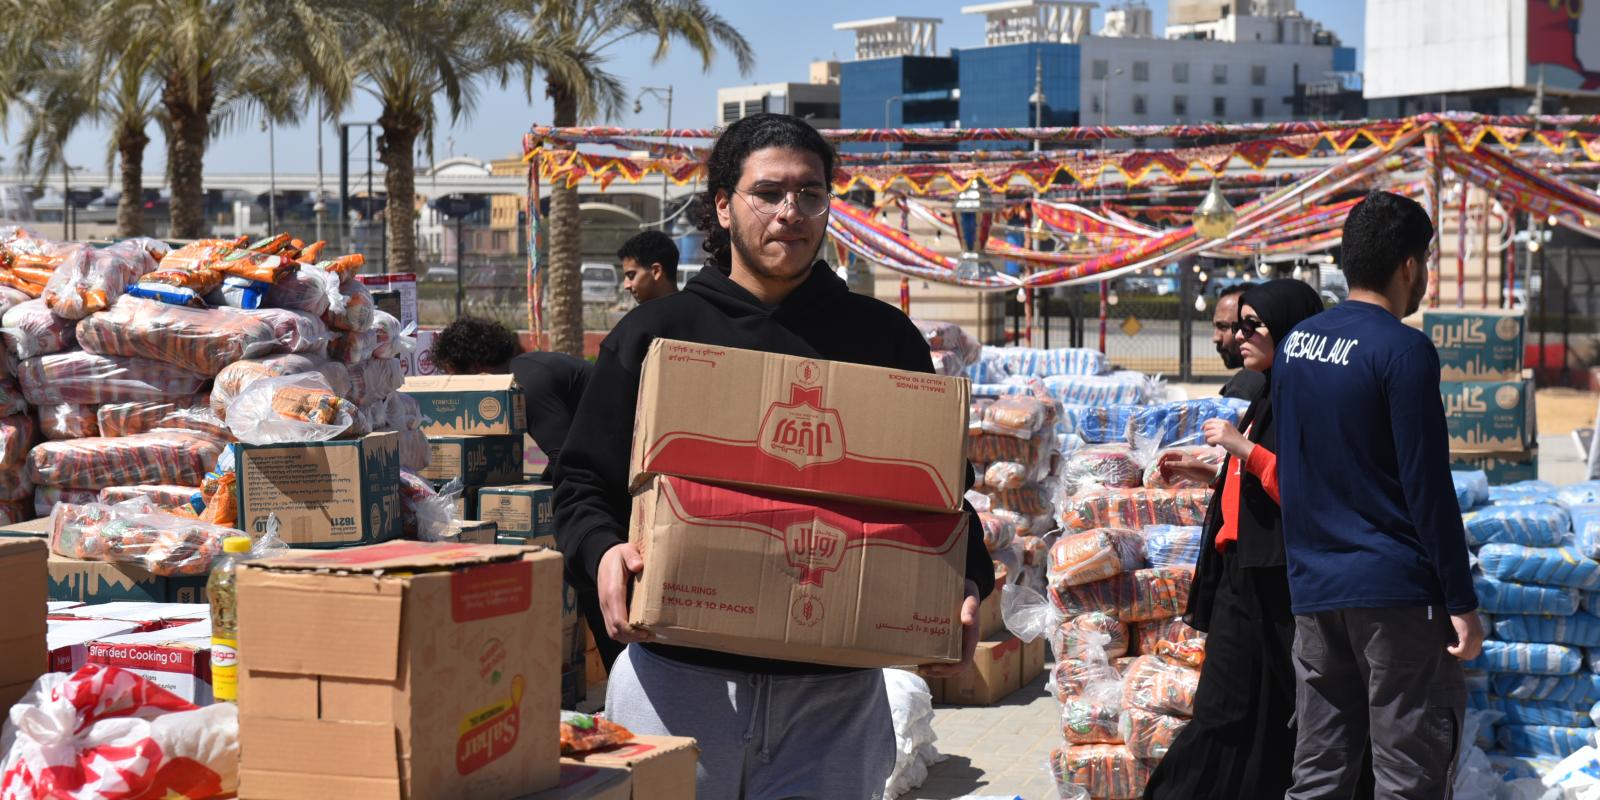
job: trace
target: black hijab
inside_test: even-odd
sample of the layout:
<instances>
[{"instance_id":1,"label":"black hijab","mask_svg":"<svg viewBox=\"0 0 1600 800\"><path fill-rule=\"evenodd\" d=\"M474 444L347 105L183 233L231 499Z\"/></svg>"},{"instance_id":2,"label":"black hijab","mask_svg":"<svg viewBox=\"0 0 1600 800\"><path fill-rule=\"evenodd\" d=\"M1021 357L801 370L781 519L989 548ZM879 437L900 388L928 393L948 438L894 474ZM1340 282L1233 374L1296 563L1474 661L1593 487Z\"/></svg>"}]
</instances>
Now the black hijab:
<instances>
[{"instance_id":1,"label":"black hijab","mask_svg":"<svg viewBox=\"0 0 1600 800\"><path fill-rule=\"evenodd\" d=\"M1242 473L1238 526L1239 538L1235 546L1235 563L1240 568L1285 566L1280 507L1255 476L1246 471ZM1241 318L1247 305L1264 326L1276 349L1290 331L1302 322L1324 310L1319 293L1303 281L1279 278L1247 289L1240 301ZM1192 586L1186 618L1192 626L1202 631L1209 628L1212 604L1225 565L1215 547L1215 538L1223 523L1222 498L1229 469L1218 482L1206 518L1197 570ZM1277 451L1271 401L1271 369L1264 373L1266 380L1238 426L1247 432L1248 440L1270 451ZM1261 609L1273 616L1290 614L1285 581L1281 608Z\"/></svg>"}]
</instances>

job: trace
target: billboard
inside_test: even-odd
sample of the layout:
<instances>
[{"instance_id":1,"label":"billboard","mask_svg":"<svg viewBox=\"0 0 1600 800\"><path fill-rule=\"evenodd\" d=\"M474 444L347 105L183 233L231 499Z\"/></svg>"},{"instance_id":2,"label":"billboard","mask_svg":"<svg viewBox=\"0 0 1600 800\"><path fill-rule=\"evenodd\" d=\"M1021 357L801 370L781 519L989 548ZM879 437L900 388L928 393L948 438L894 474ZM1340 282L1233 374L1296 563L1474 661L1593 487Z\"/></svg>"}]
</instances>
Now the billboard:
<instances>
[{"instance_id":1,"label":"billboard","mask_svg":"<svg viewBox=\"0 0 1600 800\"><path fill-rule=\"evenodd\" d=\"M1527 84L1535 85L1542 74L1546 90L1560 92L1600 92L1600 3L1583 0L1527 0Z\"/></svg>"}]
</instances>

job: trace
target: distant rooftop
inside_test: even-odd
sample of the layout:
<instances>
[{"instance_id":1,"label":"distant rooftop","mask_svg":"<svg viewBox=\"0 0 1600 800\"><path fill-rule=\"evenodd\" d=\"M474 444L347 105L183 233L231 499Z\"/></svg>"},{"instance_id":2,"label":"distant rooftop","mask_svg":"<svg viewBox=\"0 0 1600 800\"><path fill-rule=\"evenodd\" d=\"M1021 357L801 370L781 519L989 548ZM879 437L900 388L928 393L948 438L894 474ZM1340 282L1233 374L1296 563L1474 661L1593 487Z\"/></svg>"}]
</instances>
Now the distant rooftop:
<instances>
[{"instance_id":1,"label":"distant rooftop","mask_svg":"<svg viewBox=\"0 0 1600 800\"><path fill-rule=\"evenodd\" d=\"M1042 42L1073 44L1089 33L1091 11L1098 7L1098 3L1073 0L999 0L1001 1L961 7L962 14L983 14L986 18L986 46Z\"/></svg>"},{"instance_id":2,"label":"distant rooftop","mask_svg":"<svg viewBox=\"0 0 1600 800\"><path fill-rule=\"evenodd\" d=\"M856 59L861 60L902 56L937 55L936 29L942 22L942 18L901 16L892 16L836 23L833 29L854 31L856 35Z\"/></svg>"}]
</instances>

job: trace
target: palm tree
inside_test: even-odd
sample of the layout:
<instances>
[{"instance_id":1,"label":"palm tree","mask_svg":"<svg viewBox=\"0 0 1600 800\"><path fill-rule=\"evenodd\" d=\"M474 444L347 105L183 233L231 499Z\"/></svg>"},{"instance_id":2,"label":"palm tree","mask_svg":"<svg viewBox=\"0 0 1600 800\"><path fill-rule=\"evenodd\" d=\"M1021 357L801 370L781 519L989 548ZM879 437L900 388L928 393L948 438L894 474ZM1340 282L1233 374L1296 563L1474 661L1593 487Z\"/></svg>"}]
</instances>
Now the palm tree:
<instances>
[{"instance_id":1,"label":"palm tree","mask_svg":"<svg viewBox=\"0 0 1600 800\"><path fill-rule=\"evenodd\" d=\"M603 69L608 50L619 43L641 37L654 41L654 60L658 63L665 58L673 41L681 40L699 55L708 71L719 46L733 53L742 73L748 74L754 66L753 52L745 38L702 0L568 0L542 3L531 11L527 28L564 52L565 58L581 72L575 81L571 69L546 69L546 93L554 105L553 125L565 127L616 116L628 99L622 78ZM551 350L582 356L583 341L580 262L579 203L577 189L556 185L550 191L550 260L548 266Z\"/></svg>"}]
</instances>

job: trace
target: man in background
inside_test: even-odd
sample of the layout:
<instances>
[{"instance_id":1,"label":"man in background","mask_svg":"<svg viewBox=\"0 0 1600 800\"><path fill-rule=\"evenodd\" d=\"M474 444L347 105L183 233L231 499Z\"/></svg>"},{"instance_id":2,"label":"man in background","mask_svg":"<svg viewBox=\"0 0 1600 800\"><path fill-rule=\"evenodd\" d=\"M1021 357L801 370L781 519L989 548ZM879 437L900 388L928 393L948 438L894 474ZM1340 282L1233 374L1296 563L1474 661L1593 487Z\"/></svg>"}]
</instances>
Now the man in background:
<instances>
[{"instance_id":1,"label":"man in background","mask_svg":"<svg viewBox=\"0 0 1600 800\"><path fill-rule=\"evenodd\" d=\"M639 233L625 242L617 253L623 268L624 286L639 305L677 292L677 271L679 255L676 243L665 233L653 230Z\"/></svg>"},{"instance_id":2,"label":"man in background","mask_svg":"<svg viewBox=\"0 0 1600 800\"><path fill-rule=\"evenodd\" d=\"M1222 290L1218 297L1214 310L1212 341L1226 368L1235 372L1219 393L1224 397L1253 401L1266 385L1264 374L1243 368L1244 364L1234 332L1233 326L1238 321L1240 299L1245 291L1252 287L1253 283L1243 282Z\"/></svg>"}]
</instances>

